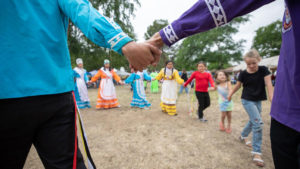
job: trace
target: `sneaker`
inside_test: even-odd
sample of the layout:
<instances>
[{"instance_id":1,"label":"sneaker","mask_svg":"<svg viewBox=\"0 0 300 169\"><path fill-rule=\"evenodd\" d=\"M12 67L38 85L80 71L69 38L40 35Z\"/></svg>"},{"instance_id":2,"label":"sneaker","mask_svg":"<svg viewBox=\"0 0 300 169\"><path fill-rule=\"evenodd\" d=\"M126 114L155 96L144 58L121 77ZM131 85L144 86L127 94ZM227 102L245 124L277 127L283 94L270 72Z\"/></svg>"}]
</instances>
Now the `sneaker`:
<instances>
[{"instance_id":1,"label":"sneaker","mask_svg":"<svg viewBox=\"0 0 300 169\"><path fill-rule=\"evenodd\" d=\"M203 118L198 119L202 122L206 122L209 121Z\"/></svg>"}]
</instances>

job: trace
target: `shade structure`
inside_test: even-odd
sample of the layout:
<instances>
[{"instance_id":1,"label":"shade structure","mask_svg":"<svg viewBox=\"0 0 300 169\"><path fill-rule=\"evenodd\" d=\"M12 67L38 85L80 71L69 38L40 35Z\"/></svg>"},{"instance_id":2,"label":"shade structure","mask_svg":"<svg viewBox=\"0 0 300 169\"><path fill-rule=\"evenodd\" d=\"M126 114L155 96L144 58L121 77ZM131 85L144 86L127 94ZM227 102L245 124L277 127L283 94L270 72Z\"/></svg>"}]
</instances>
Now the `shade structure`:
<instances>
[{"instance_id":1,"label":"shade structure","mask_svg":"<svg viewBox=\"0 0 300 169\"><path fill-rule=\"evenodd\" d=\"M275 56L273 57L262 59L260 63L259 64L259 65L264 66L265 66L271 69L273 68L277 68L279 57L280 56ZM245 62L242 62L241 64L234 67L233 70L234 71L244 70L248 67L247 66Z\"/></svg>"}]
</instances>

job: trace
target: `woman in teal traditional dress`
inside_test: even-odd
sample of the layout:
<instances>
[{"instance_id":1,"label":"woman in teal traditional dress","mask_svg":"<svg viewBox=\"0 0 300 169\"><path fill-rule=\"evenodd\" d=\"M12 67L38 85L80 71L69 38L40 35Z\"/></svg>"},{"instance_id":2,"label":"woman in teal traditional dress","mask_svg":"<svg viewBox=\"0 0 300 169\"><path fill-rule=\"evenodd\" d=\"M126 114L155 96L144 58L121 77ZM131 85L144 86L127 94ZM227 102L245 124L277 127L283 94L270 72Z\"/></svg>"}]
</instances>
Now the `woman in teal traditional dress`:
<instances>
[{"instance_id":1,"label":"woman in teal traditional dress","mask_svg":"<svg viewBox=\"0 0 300 169\"><path fill-rule=\"evenodd\" d=\"M125 81L126 84L132 84L133 90L133 97L131 102L131 106L134 107L142 108L147 109L152 105L147 101L145 93L143 81L146 80L151 80L151 77L146 73L148 72L133 72Z\"/></svg>"}]
</instances>

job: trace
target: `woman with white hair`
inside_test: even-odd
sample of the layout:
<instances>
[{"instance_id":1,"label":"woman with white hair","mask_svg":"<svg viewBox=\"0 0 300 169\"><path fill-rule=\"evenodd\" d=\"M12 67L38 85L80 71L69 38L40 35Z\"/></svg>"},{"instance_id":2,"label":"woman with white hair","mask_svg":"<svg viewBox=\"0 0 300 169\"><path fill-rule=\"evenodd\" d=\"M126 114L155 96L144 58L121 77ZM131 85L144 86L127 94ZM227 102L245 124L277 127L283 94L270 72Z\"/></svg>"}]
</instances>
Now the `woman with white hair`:
<instances>
[{"instance_id":1,"label":"woman with white hair","mask_svg":"<svg viewBox=\"0 0 300 169\"><path fill-rule=\"evenodd\" d=\"M99 86L98 97L96 107L98 109L102 109L102 108L106 109L120 107L120 106L117 99L114 85L113 80L113 79L120 84L124 84L121 80L121 79L114 71L110 66L110 61L106 59L104 61L104 67L101 68L95 76L93 76L89 83L91 83L96 82L100 77L101 79L101 81Z\"/></svg>"},{"instance_id":2,"label":"woman with white hair","mask_svg":"<svg viewBox=\"0 0 300 169\"><path fill-rule=\"evenodd\" d=\"M74 77L75 79L75 89L74 91L77 105L79 109L90 108L90 101L88 96L88 92L86 84L89 80L87 76L87 72L83 67L83 61L81 58L77 58L76 61L77 67L76 67L73 69L75 73L78 75Z\"/></svg>"}]
</instances>

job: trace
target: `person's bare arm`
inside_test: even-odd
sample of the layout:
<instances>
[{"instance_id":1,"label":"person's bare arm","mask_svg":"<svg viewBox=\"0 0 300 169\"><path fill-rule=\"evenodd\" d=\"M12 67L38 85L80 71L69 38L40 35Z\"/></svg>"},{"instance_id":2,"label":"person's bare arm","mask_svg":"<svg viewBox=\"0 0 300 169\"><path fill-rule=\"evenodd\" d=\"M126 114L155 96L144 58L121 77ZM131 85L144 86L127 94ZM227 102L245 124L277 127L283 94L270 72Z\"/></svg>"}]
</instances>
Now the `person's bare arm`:
<instances>
[{"instance_id":1,"label":"person's bare arm","mask_svg":"<svg viewBox=\"0 0 300 169\"><path fill-rule=\"evenodd\" d=\"M228 81L227 84L229 92L230 94L232 91L232 86L230 81Z\"/></svg>"},{"instance_id":2,"label":"person's bare arm","mask_svg":"<svg viewBox=\"0 0 300 169\"><path fill-rule=\"evenodd\" d=\"M230 91L227 98L229 102L230 100L231 102L231 98L233 94L237 91L238 91L238 90L241 86L241 82L239 81L237 81L237 84L236 84L231 92Z\"/></svg>"},{"instance_id":3,"label":"person's bare arm","mask_svg":"<svg viewBox=\"0 0 300 169\"><path fill-rule=\"evenodd\" d=\"M270 102L272 102L273 96L273 88L271 80L271 75L266 76L264 78L265 84L267 88L268 95Z\"/></svg>"}]
</instances>

